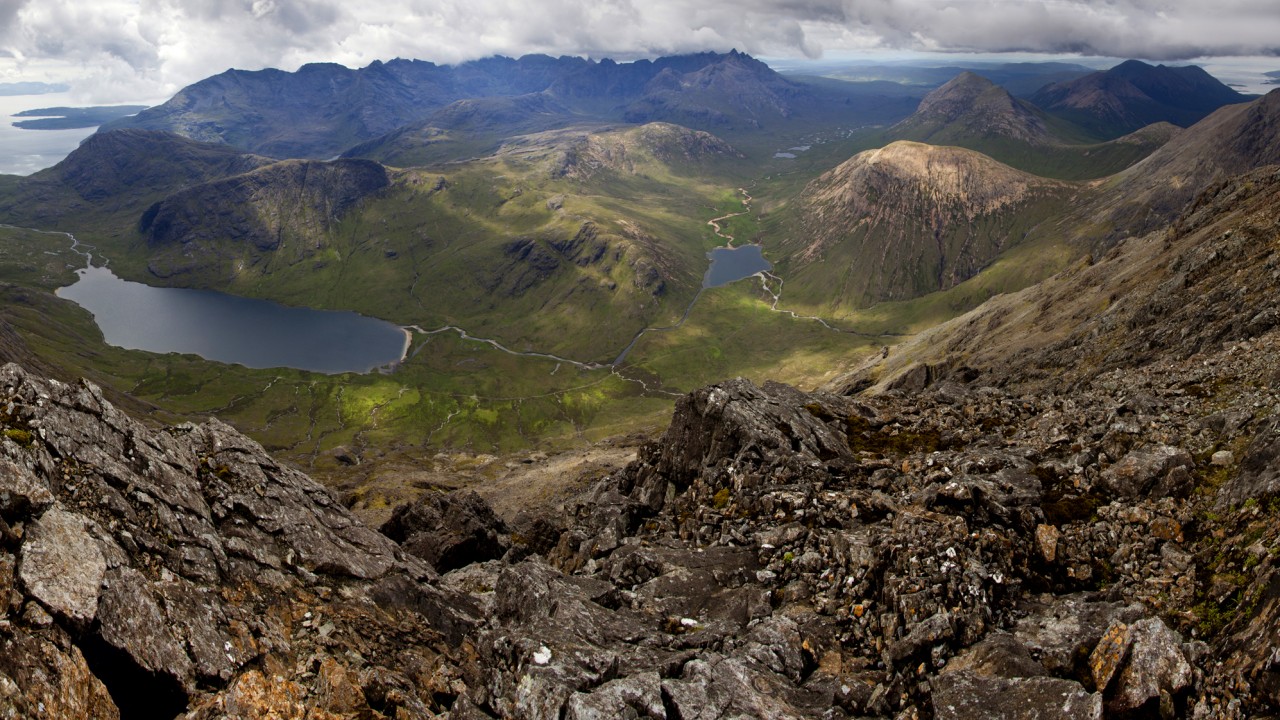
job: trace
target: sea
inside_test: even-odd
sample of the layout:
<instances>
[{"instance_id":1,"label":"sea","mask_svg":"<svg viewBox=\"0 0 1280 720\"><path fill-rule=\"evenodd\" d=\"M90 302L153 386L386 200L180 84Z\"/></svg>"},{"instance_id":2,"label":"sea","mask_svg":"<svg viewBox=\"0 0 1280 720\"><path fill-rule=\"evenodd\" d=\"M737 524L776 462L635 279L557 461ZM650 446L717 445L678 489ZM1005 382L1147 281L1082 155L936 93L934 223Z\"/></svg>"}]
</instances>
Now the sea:
<instances>
[{"instance_id":1,"label":"sea","mask_svg":"<svg viewBox=\"0 0 1280 720\"><path fill-rule=\"evenodd\" d=\"M15 127L13 123L25 118L13 117L16 113L32 109L63 106L76 106L84 104L73 100L70 93L50 93L37 95L0 96L0 174L19 175L28 175L53 165L62 160L86 138L95 132L95 127L65 130L31 130Z\"/></svg>"}]
</instances>

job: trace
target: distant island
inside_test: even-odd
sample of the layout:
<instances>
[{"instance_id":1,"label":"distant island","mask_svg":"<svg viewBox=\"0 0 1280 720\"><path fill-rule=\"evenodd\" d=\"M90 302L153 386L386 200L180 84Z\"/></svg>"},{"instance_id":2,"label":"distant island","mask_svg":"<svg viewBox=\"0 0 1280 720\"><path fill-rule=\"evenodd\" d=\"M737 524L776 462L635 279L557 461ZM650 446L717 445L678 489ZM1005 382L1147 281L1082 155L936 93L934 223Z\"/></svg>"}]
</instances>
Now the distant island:
<instances>
[{"instance_id":1,"label":"distant island","mask_svg":"<svg viewBox=\"0 0 1280 720\"><path fill-rule=\"evenodd\" d=\"M14 117L31 117L39 119L19 121L12 124L16 127L35 130L54 130L96 127L112 120L133 115L147 107L137 105L123 105L119 106L104 106L73 108L69 107L56 107L27 110L15 114Z\"/></svg>"}]
</instances>

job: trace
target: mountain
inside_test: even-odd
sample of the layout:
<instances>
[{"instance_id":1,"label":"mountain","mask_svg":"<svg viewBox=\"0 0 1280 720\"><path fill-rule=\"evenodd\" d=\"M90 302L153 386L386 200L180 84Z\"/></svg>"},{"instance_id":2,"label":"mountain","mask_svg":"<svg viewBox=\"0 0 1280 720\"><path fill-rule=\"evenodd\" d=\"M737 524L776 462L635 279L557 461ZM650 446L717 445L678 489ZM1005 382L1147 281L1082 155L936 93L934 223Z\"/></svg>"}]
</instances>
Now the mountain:
<instances>
[{"instance_id":1,"label":"mountain","mask_svg":"<svg viewBox=\"0 0 1280 720\"><path fill-rule=\"evenodd\" d=\"M155 276L163 278L198 269L203 274L234 276L234 267L258 263L258 256L227 253L223 243L227 240L252 252L288 253L295 262L310 256L315 250L315 239L328 233L354 205L391 185L387 168L368 160L341 160L330 163L310 161L283 161L243 174L212 182L175 193L150 207L140 218L138 228L151 252L148 267Z\"/></svg>"},{"instance_id":2,"label":"mountain","mask_svg":"<svg viewBox=\"0 0 1280 720\"><path fill-rule=\"evenodd\" d=\"M1151 153L1171 138L1176 129L1166 124L1146 128L1110 142L1100 142L1079 127L1049 114L1027 101L1016 98L1003 88L973 72L964 72L926 96L913 114L883 132L884 141L910 140L938 145L956 145L986 154L1001 162L1031 173L1064 180L1088 180L1114 174Z\"/></svg>"},{"instance_id":3,"label":"mountain","mask_svg":"<svg viewBox=\"0 0 1280 720\"><path fill-rule=\"evenodd\" d=\"M790 117L801 102L809 99L814 92L807 87L784 78L760 61L733 51L718 62L685 72L679 72L672 68L665 68L646 83L639 98L632 100L623 107L623 119L629 122L642 123L661 120L694 127L709 129L743 123L752 128L758 128L773 121Z\"/></svg>"},{"instance_id":4,"label":"mountain","mask_svg":"<svg viewBox=\"0 0 1280 720\"><path fill-rule=\"evenodd\" d=\"M1059 115L1104 138L1118 137L1152 123L1166 122L1185 127L1192 125L1222 106L1245 102L1250 99L1222 83L1197 66L1169 67L1164 65L1152 66L1137 60L1129 60L1106 71L1098 72L1073 80L1048 85L1031 96L1032 102L1048 111Z\"/></svg>"},{"instance_id":5,"label":"mountain","mask_svg":"<svg viewBox=\"0 0 1280 720\"><path fill-rule=\"evenodd\" d=\"M591 119L569 109L547 91L523 95L490 97L455 101L433 113L424 121L407 125L387 134L357 145L344 152L342 156L372 159L398 167L417 167L478 157L496 151L502 142L512 137L540 132L575 124L591 126Z\"/></svg>"},{"instance_id":6,"label":"mountain","mask_svg":"<svg viewBox=\"0 0 1280 720\"><path fill-rule=\"evenodd\" d=\"M914 114L893 126L890 131L897 138L940 145L953 144L956 139L999 138L1034 144L1044 144L1050 141L1051 135L1045 121L1035 107L1015 98L1002 88L976 73L965 71L926 96Z\"/></svg>"},{"instance_id":7,"label":"mountain","mask_svg":"<svg viewBox=\"0 0 1280 720\"><path fill-rule=\"evenodd\" d=\"M0 199L0 209L11 221L49 227L80 213L91 213L100 220L104 214L136 215L160 197L213 180L244 173L271 163L270 159L245 153L225 145L196 142L172 133L130 129L97 133L89 137L60 163L19 181L13 193Z\"/></svg>"},{"instance_id":8,"label":"mountain","mask_svg":"<svg viewBox=\"0 0 1280 720\"><path fill-rule=\"evenodd\" d=\"M933 330L857 376L892 384L910 364L930 365L933 379L945 378L953 371L968 377L975 369L992 375L992 382L1084 382L1118 365L1143 364L1155 357L1180 359L1264 332L1274 324L1268 309L1275 286L1267 238L1280 206L1280 90L1249 103L1224 107L1182 133L1178 140L1100 186L1101 192L1088 195L1056 223L1084 258L1059 274L1018 293L995 298L970 313ZM946 365L942 358L964 357L964 367Z\"/></svg>"},{"instance_id":9,"label":"mountain","mask_svg":"<svg viewBox=\"0 0 1280 720\"><path fill-rule=\"evenodd\" d=\"M1280 287L1272 276L1279 258L1270 240L1280 224L1280 177L1274 164L1210 184L1179 214L1150 232L1123 240L1092 262L1086 261L1019 293L995 298L972 312L935 329L902 352L859 376L892 384L908 366L928 366L930 381L942 381L955 373L990 383L1032 386L1097 384L1116 368L1149 367L1150 373L1168 373L1167 383L1203 364L1185 362L1195 355L1215 356L1233 345L1254 340L1280 325L1280 318L1273 309L1280 296ZM1258 376L1259 370L1220 368L1214 372L1240 379ZM1225 358L1225 365L1238 366L1237 359Z\"/></svg>"},{"instance_id":10,"label":"mountain","mask_svg":"<svg viewBox=\"0 0 1280 720\"><path fill-rule=\"evenodd\" d=\"M802 301L821 302L830 307L863 307L880 301L910 298L951 287L977 273L1000 253L1016 244L1039 222L1064 206L1076 192L1071 185L1023 173L970 150L899 141L877 150L862 152L808 184L797 200L798 230L782 243L790 297Z\"/></svg>"},{"instance_id":11,"label":"mountain","mask_svg":"<svg viewBox=\"0 0 1280 720\"><path fill-rule=\"evenodd\" d=\"M200 141L219 142L274 157L328 158L406 126L477 127L504 136L552 127L555 119L534 129L524 112L563 115L560 126L588 119L636 122L669 121L701 128L753 127L791 117L801 105L831 107L845 100L785 79L760 62L735 51L726 54L706 53L621 64L564 57L490 58L450 67L419 61L394 60L355 70L332 64L305 65L296 72L231 70L186 87L164 104L110 124L108 128L131 127L171 131Z\"/></svg>"},{"instance_id":12,"label":"mountain","mask_svg":"<svg viewBox=\"0 0 1280 720\"><path fill-rule=\"evenodd\" d=\"M624 124L624 108L654 108L745 133L813 107L741 56L701 64L697 56L636 68L546 58L477 62L450 82L499 94L454 99L366 147L406 168L362 158L274 160L157 131L105 131L49 172L3 181L4 217L72 229L121 275L372 313L412 327L408 360L391 372L330 377L282 368L256 370L107 347L86 312L52 293L80 266L63 235L0 227L0 359L34 364L0 369L0 717L122 718L615 718L1035 718L1274 717L1280 707L1280 371L1280 93L1220 108L1186 130L1158 123L1106 144L1066 146L1059 122L966 77L924 106L939 126L990 138L991 147L1085 167L1107 148L1171 141L1124 171L1084 183L1043 178L969 149L899 140L858 154L847 116L790 156L761 167L732 136L666 123ZM731 286L702 289L707 249L728 235L761 240L774 271ZM998 270L1023 284L940 326L919 330L918 307L962 313L965 285ZM817 391L740 377L677 394L669 371L766 376L800 367ZM416 167L410 157L437 142L484 151L463 161ZM120 406L96 383L74 379L72 357L138 400ZM640 361L607 365L644 328L652 345ZM235 419L273 443L275 457L261 445L208 414ZM539 112L575 114L570 126L543 126ZM1042 252L1060 273L1032 285ZM889 317L864 334L839 320ZM821 322L777 307L793 297ZM329 475L326 488L297 468Z\"/></svg>"},{"instance_id":13,"label":"mountain","mask_svg":"<svg viewBox=\"0 0 1280 720\"><path fill-rule=\"evenodd\" d=\"M730 144L712 134L667 123L654 122L631 129L609 132L596 132L577 135L565 149L561 165L554 170L555 174L583 182L607 173L633 175L644 172L660 172L687 175L704 173L715 167L743 157Z\"/></svg>"},{"instance_id":14,"label":"mountain","mask_svg":"<svg viewBox=\"0 0 1280 720\"><path fill-rule=\"evenodd\" d=\"M784 72L807 72L854 82L882 82L900 86L936 88L952 80L958 73L966 71L976 73L1005 88L1017 97L1026 97L1047 84L1078 78L1093 72L1093 68L1075 63L1055 62L988 63L917 66L900 62L891 62L861 65L842 59L830 61L803 60L793 64L782 61L777 65Z\"/></svg>"},{"instance_id":15,"label":"mountain","mask_svg":"<svg viewBox=\"0 0 1280 720\"><path fill-rule=\"evenodd\" d=\"M89 382L50 382L11 364L0 369L6 404L0 418L0 585L11 599L0 610L0 713L62 717L391 716L498 718L684 717L828 718L932 714L939 718L991 717L993 708L1045 719L1176 716L1233 702L1243 716L1266 716L1280 705L1274 673L1277 560L1280 426L1273 417L1277 314L1280 178L1273 166L1226 182L1190 211L1167 242L1128 242L1115 254L890 351L895 362L942 353L949 361L910 369L891 392L857 397L735 378L680 397L667 428L622 469L591 472L558 510L545 503L500 516L485 500L486 484L449 493L429 489L374 530L323 487L218 420L157 429L128 417Z\"/></svg>"},{"instance_id":16,"label":"mountain","mask_svg":"<svg viewBox=\"0 0 1280 720\"><path fill-rule=\"evenodd\" d=\"M1280 91L1273 91L1252 102L1224 106L1203 120L1179 134L1176 142L1171 142L1109 181L1108 189L1088 211L1093 217L1104 219L1109 230L1108 240L1145 233L1166 223L1182 211L1191 200L1212 184L1269 164L1280 163Z\"/></svg>"}]
</instances>

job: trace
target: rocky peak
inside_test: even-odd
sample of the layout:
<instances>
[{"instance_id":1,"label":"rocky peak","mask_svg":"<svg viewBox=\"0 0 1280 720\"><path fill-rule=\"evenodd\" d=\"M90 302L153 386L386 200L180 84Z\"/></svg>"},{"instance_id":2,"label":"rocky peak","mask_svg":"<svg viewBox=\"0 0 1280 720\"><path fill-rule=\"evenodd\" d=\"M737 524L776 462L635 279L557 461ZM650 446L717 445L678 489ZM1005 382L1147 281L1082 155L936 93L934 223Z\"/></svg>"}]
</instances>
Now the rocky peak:
<instances>
[{"instance_id":1,"label":"rocky peak","mask_svg":"<svg viewBox=\"0 0 1280 720\"><path fill-rule=\"evenodd\" d=\"M930 93L923 99L915 113L891 128L890 133L896 137L924 141L938 135L957 134L966 137L981 137L996 136L1009 138L1024 142L1039 143L1048 142L1049 134L1044 122L1029 105L1012 97L1007 91L981 76L967 70Z\"/></svg>"},{"instance_id":2,"label":"rocky peak","mask_svg":"<svg viewBox=\"0 0 1280 720\"><path fill-rule=\"evenodd\" d=\"M1012 107L1012 98L1001 88L989 80L971 71L964 71L951 80L929 93L920 103L919 110L953 120L969 110L980 98L987 97L991 103Z\"/></svg>"}]
</instances>

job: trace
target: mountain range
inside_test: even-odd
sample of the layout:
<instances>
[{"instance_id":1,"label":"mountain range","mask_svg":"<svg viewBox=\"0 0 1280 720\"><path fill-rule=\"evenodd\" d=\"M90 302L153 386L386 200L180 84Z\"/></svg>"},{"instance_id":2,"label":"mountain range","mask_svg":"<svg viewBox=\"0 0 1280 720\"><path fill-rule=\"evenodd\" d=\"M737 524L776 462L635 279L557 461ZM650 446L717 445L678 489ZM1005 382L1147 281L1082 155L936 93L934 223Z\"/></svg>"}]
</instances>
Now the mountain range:
<instances>
[{"instance_id":1,"label":"mountain range","mask_svg":"<svg viewBox=\"0 0 1280 720\"><path fill-rule=\"evenodd\" d=\"M332 64L308 64L295 72L230 70L183 89L168 102L104 126L108 129L127 127L171 131L199 141L225 143L248 151L280 158L328 158L405 127L478 128L519 124L524 132L590 120L638 122L667 121L705 130L756 129L780 123L799 112L834 111L847 105L848 94L788 80L755 59L735 51L726 54L706 53L624 63L568 57L527 56L517 59L497 57L447 67L420 61L395 60L355 70ZM902 103L889 99L887 111L868 108L872 115L895 111ZM526 116L531 114L547 116L542 127Z\"/></svg>"}]
</instances>

